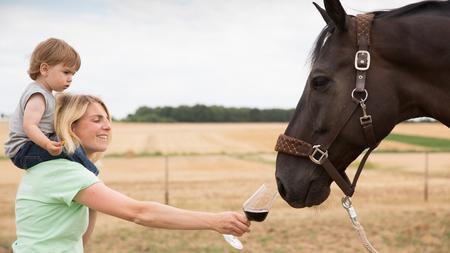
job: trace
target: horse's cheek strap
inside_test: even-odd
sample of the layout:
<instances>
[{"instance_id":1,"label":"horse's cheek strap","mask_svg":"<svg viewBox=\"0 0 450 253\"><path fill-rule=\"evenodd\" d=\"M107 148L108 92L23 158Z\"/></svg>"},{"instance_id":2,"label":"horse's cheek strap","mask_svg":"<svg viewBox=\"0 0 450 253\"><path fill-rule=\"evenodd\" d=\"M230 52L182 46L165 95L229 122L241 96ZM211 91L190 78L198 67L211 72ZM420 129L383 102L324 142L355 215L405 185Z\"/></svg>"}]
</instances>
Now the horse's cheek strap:
<instances>
[{"instance_id":1,"label":"horse's cheek strap","mask_svg":"<svg viewBox=\"0 0 450 253\"><path fill-rule=\"evenodd\" d=\"M322 165L322 166L345 194L345 195L350 197L352 196L354 192L354 188L351 187L351 182L348 181L348 177L346 181L335 167L334 167L328 159L325 159L323 164Z\"/></svg>"}]
</instances>

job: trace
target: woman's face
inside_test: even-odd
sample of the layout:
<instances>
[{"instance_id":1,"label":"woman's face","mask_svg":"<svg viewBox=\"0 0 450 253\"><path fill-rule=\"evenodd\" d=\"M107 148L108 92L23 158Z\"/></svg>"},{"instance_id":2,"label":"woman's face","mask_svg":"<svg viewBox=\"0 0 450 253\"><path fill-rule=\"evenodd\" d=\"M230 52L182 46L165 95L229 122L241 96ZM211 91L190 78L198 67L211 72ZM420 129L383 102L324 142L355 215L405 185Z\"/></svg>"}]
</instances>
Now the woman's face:
<instances>
[{"instance_id":1,"label":"woman's face","mask_svg":"<svg viewBox=\"0 0 450 253\"><path fill-rule=\"evenodd\" d=\"M111 127L109 119L107 114L104 109L100 104L96 103L90 103L83 117L76 121L72 126L72 130L75 134L80 140L82 145L88 156L93 154L97 152L103 152L107 149L109 142L111 134Z\"/></svg>"}]
</instances>

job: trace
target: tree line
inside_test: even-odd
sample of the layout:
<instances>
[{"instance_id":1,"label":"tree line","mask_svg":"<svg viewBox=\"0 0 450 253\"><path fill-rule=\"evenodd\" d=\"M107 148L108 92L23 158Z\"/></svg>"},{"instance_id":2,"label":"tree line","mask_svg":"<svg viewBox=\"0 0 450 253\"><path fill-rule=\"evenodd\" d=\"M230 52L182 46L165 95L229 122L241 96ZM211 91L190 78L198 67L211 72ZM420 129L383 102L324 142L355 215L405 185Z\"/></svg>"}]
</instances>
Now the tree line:
<instances>
[{"instance_id":1,"label":"tree line","mask_svg":"<svg viewBox=\"0 0 450 253\"><path fill-rule=\"evenodd\" d=\"M129 122L288 122L293 114L295 109L264 109L240 107L240 108L233 107L213 106L208 106L200 104L192 106L184 106L172 107L168 106L151 108L146 106L139 107L133 114L129 114L122 120Z\"/></svg>"}]
</instances>

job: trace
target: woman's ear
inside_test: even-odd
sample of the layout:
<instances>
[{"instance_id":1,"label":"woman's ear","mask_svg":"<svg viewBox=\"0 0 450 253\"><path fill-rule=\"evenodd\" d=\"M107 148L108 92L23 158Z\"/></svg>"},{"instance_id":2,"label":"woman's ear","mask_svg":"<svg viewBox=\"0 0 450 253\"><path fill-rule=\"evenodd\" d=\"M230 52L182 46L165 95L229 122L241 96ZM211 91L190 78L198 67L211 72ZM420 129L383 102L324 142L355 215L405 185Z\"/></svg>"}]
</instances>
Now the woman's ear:
<instances>
[{"instance_id":1,"label":"woman's ear","mask_svg":"<svg viewBox=\"0 0 450 253\"><path fill-rule=\"evenodd\" d=\"M70 128L73 134L74 133L75 133L77 126L77 122L76 121L72 123L70 127Z\"/></svg>"},{"instance_id":2,"label":"woman's ear","mask_svg":"<svg viewBox=\"0 0 450 253\"><path fill-rule=\"evenodd\" d=\"M46 63L41 63L40 68L40 75L45 76L47 76L49 68L49 65Z\"/></svg>"}]
</instances>

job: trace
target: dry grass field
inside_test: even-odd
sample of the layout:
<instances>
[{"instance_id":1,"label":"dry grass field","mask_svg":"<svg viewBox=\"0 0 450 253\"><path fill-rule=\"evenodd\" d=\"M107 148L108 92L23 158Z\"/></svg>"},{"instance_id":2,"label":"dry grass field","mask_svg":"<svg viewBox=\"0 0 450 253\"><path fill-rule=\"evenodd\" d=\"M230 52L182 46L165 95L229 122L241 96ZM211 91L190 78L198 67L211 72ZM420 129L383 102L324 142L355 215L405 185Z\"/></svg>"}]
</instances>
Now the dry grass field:
<instances>
[{"instance_id":1,"label":"dry grass field","mask_svg":"<svg viewBox=\"0 0 450 253\"><path fill-rule=\"evenodd\" d=\"M165 158L158 153L169 154L168 163L169 170L170 204L183 208L216 212L224 210L241 210L242 203L263 181L273 182L275 153L272 151L277 135L283 131L287 124L135 124L115 123L113 141L107 156L102 160L101 177L106 184L134 198L164 202ZM424 202L424 174L425 154L417 153L376 153L371 156L369 163L362 175L353 202L369 239L380 252L420 253L425 252L450 252L450 153L428 153L429 183L428 201ZM340 205L341 193L333 183L331 197L320 207L305 209L292 209L281 198L277 199L266 221L262 223L252 222L252 232L242 237L245 252L295 253L310 252L364 252L345 212ZM211 253L220 252L237 252L225 243L219 234L209 231L177 231L152 229L139 226L111 217L99 215L92 242L86 252L90 253L197 252ZM22 171L15 169L7 159L1 159L0 164L0 253L11 252L10 247L15 238L14 215L14 197ZM450 130L439 124L401 124L393 130L397 133L450 138ZM392 142L383 142L380 149L419 150L423 148ZM6 139L6 124L0 121L0 141ZM350 174L354 173L354 165L348 169Z\"/></svg>"},{"instance_id":2,"label":"dry grass field","mask_svg":"<svg viewBox=\"0 0 450 253\"><path fill-rule=\"evenodd\" d=\"M120 154L129 157L144 153L149 154L169 154L173 155L180 154L215 154L234 153L238 154L249 153L272 153L278 134L283 133L287 123L227 123L221 124L207 123L191 124L181 123L177 124L165 123L148 124L144 123L117 123L113 123L113 140L106 155ZM450 129L441 124L434 123L400 124L394 128L393 133L397 133L422 136L450 139ZM377 149L380 151L387 150L404 151L425 150L421 147L392 141L383 141ZM0 149L3 150L3 143L8 133L8 122L0 121Z\"/></svg>"}]
</instances>

